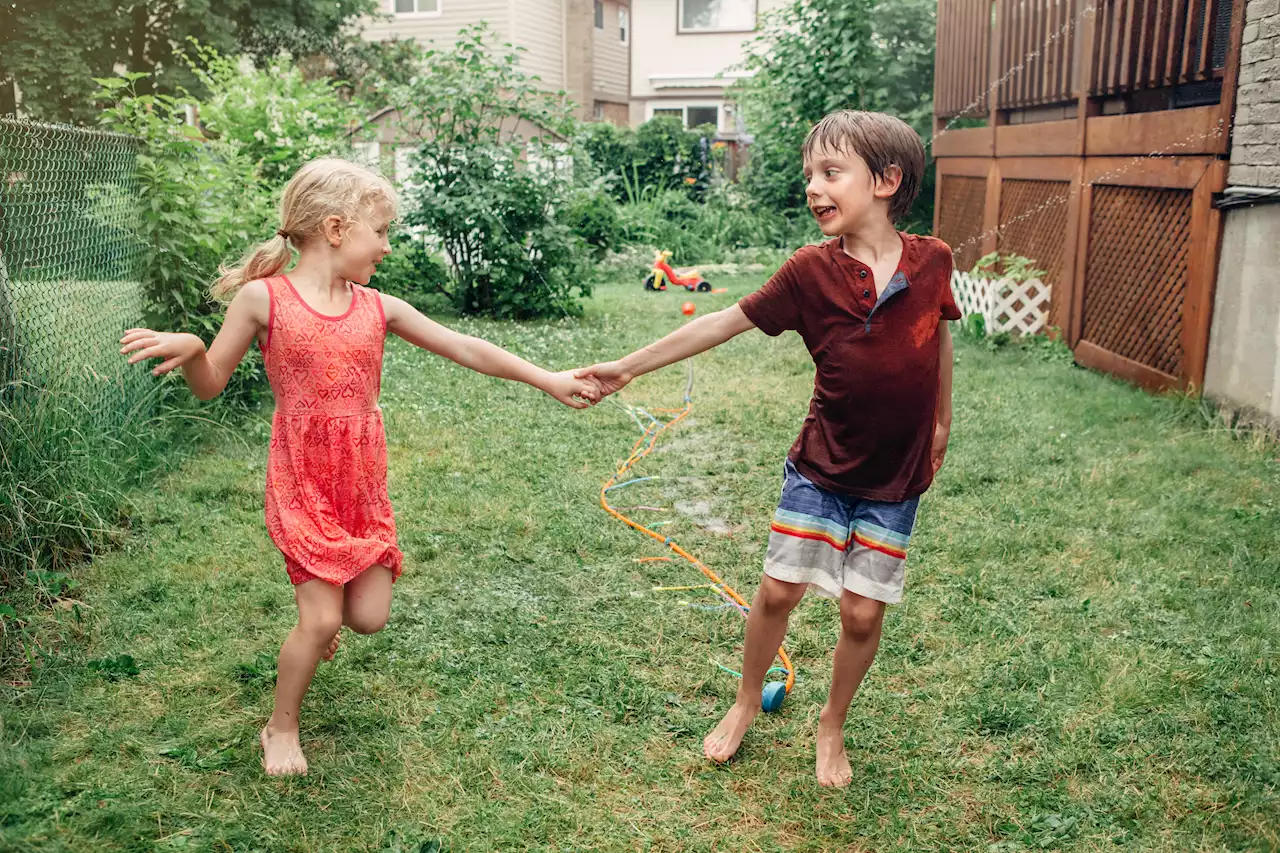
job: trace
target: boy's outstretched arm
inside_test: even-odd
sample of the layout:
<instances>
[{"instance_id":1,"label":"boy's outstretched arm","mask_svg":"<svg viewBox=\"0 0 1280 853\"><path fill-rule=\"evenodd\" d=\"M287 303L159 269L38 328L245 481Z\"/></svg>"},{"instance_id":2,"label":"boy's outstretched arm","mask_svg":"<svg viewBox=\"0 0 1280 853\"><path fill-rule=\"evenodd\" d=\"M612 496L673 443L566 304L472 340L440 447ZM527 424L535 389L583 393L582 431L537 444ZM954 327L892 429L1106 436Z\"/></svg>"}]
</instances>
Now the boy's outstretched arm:
<instances>
[{"instance_id":1,"label":"boy's outstretched arm","mask_svg":"<svg viewBox=\"0 0 1280 853\"><path fill-rule=\"evenodd\" d=\"M756 327L737 304L690 322L663 338L617 361L601 363L574 371L574 377L594 380L602 396L615 393L636 377L708 350L738 335Z\"/></svg>"},{"instance_id":2,"label":"boy's outstretched arm","mask_svg":"<svg viewBox=\"0 0 1280 853\"><path fill-rule=\"evenodd\" d=\"M595 383L576 378L568 371L553 373L536 366L489 342L453 331L433 321L399 298L381 294L388 331L421 348L454 361L462 366L490 376L523 382L541 390L568 406L583 409L600 398Z\"/></svg>"}]
</instances>

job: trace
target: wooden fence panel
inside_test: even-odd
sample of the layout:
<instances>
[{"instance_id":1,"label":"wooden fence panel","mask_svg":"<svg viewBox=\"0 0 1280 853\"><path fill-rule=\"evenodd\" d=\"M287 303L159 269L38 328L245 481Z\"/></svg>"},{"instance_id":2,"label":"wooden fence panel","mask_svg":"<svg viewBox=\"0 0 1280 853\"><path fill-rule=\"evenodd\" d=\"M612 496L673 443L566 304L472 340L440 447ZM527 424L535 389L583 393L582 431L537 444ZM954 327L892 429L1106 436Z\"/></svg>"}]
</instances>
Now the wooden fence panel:
<instances>
[{"instance_id":1,"label":"wooden fence panel","mask_svg":"<svg viewBox=\"0 0 1280 853\"><path fill-rule=\"evenodd\" d=\"M1077 31L1081 29L1081 0L1044 0L1037 2L1022 0L997 0L997 15L1000 19L997 72L998 76L997 104L999 108L1021 108L1070 102L1077 98L1078 90L1075 65Z\"/></svg>"},{"instance_id":2,"label":"wooden fence panel","mask_svg":"<svg viewBox=\"0 0 1280 853\"><path fill-rule=\"evenodd\" d=\"M1096 48L1094 66L1091 70L1090 94L1109 95L1221 78L1226 63L1232 12L1232 0L1097 0Z\"/></svg>"},{"instance_id":3,"label":"wooden fence panel","mask_svg":"<svg viewBox=\"0 0 1280 853\"><path fill-rule=\"evenodd\" d=\"M989 84L989 55L991 36L991 0L939 0L936 27L935 90L935 114L940 117L985 116L989 110L987 95Z\"/></svg>"}]
</instances>

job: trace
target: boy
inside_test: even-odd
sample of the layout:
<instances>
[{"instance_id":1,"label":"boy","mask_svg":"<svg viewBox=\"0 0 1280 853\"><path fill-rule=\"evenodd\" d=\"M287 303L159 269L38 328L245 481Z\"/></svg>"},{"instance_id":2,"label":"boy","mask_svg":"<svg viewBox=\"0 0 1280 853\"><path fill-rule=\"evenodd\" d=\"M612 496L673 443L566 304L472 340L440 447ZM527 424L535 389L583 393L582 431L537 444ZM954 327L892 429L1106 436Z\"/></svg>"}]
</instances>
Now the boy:
<instances>
[{"instance_id":1,"label":"boy","mask_svg":"<svg viewBox=\"0 0 1280 853\"><path fill-rule=\"evenodd\" d=\"M827 115L808 133L803 150L808 204L828 242L798 250L762 288L731 307L696 320L621 360L578 370L577 377L594 379L603 394L616 392L637 376L710 349L753 327L773 337L789 329L800 333L816 364L815 388L808 415L786 461L781 499L772 524L763 577L747 619L742 682L734 705L704 741L704 754L718 764L730 760L761 707L762 682L786 631L788 617L807 589L840 600L842 632L835 651L832 684L819 721L815 775L822 786L846 786L852 776L842 734L848 707L878 648L885 605L901 601L904 562L920 496L927 490L946 453L951 419L952 346L947 321L961 317L951 292L952 251L939 240L896 232L893 224L908 212L917 194L924 169L924 149L918 136L904 122L884 114L844 110Z\"/></svg>"}]
</instances>

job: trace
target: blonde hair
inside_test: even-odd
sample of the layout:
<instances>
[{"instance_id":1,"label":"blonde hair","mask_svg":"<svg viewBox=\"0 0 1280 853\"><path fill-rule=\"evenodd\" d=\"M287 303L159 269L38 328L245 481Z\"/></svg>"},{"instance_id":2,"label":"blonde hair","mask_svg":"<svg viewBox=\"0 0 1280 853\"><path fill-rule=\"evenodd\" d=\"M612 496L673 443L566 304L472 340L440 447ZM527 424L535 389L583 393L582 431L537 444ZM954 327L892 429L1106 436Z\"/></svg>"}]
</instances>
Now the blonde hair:
<instances>
[{"instance_id":1,"label":"blonde hair","mask_svg":"<svg viewBox=\"0 0 1280 853\"><path fill-rule=\"evenodd\" d=\"M803 144L802 155L805 161L809 161L820 147L844 154L852 153L863 159L872 175L882 181L890 164L898 166L902 174L901 182L890 202L890 216L896 222L908 214L919 192L925 167L925 151L919 135L902 120L884 113L850 110L838 110L827 115L810 130Z\"/></svg>"},{"instance_id":2,"label":"blonde hair","mask_svg":"<svg viewBox=\"0 0 1280 853\"><path fill-rule=\"evenodd\" d=\"M247 282L276 275L286 268L292 257L291 243L299 249L308 239L319 235L324 219L337 214L350 223L373 214L379 206L388 207L393 217L397 206L395 190L387 179L360 165L338 158L322 158L308 162L295 173L284 189L280 205L280 225L275 236L248 252L236 266L221 265L220 276L210 289L212 298L221 302L229 301Z\"/></svg>"}]
</instances>

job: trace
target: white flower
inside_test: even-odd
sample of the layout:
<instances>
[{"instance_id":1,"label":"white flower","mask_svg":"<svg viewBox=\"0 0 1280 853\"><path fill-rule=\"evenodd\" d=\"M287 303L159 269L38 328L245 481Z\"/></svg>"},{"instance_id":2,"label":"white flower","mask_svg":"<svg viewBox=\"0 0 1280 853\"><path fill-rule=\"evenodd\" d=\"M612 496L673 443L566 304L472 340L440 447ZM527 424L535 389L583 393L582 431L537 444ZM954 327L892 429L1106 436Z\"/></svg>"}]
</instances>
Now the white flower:
<instances>
[{"instance_id":1,"label":"white flower","mask_svg":"<svg viewBox=\"0 0 1280 853\"><path fill-rule=\"evenodd\" d=\"M256 139L260 142L265 143L267 142L267 136L263 130L259 129L254 131L253 136Z\"/></svg>"}]
</instances>

